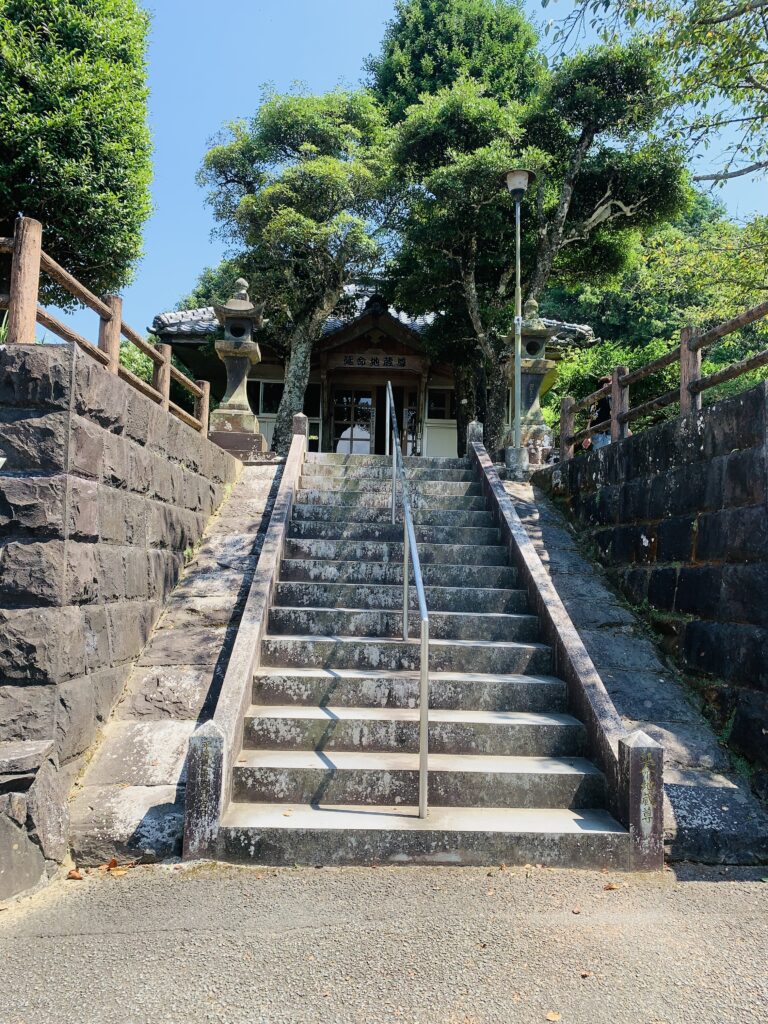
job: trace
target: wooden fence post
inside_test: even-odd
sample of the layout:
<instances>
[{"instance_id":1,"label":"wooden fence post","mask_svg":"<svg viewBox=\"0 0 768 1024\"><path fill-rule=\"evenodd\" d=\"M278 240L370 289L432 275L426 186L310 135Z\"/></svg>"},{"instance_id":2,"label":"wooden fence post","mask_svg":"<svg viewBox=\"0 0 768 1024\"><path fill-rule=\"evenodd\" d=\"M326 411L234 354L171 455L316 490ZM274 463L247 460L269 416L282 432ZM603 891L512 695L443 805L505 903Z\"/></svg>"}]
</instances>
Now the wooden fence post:
<instances>
[{"instance_id":1,"label":"wooden fence post","mask_svg":"<svg viewBox=\"0 0 768 1024\"><path fill-rule=\"evenodd\" d=\"M702 405L701 393L695 393L691 392L689 385L701 378L701 349L691 350L690 343L696 336L695 330L690 327L686 327L681 330L680 353L680 415L686 415L691 412L700 410Z\"/></svg>"},{"instance_id":2,"label":"wooden fence post","mask_svg":"<svg viewBox=\"0 0 768 1024\"><path fill-rule=\"evenodd\" d=\"M100 319L98 348L109 356L109 362L106 369L117 375L119 366L119 354L121 339L122 309L122 299L115 295L106 295L103 299L112 312L112 317L108 320L104 318Z\"/></svg>"},{"instance_id":3,"label":"wooden fence post","mask_svg":"<svg viewBox=\"0 0 768 1024\"><path fill-rule=\"evenodd\" d=\"M611 441L616 442L624 439L627 435L627 423L620 420L620 416L629 411L629 388L621 385L620 378L628 373L628 368L624 366L619 366L614 368L612 372L611 395Z\"/></svg>"},{"instance_id":4,"label":"wooden fence post","mask_svg":"<svg viewBox=\"0 0 768 1024\"><path fill-rule=\"evenodd\" d=\"M573 457L574 453L574 445L566 440L574 434L575 416L573 409L576 400L571 396L566 396L562 399L561 406L560 429L560 459L561 463Z\"/></svg>"},{"instance_id":5,"label":"wooden fence post","mask_svg":"<svg viewBox=\"0 0 768 1024\"><path fill-rule=\"evenodd\" d=\"M7 321L7 344L36 344L37 313L42 243L42 226L39 221L28 218L20 218L16 223L10 282L9 306Z\"/></svg>"},{"instance_id":6,"label":"wooden fence post","mask_svg":"<svg viewBox=\"0 0 768 1024\"><path fill-rule=\"evenodd\" d=\"M210 382L206 380L197 380L196 383L203 393L200 398L196 400L194 416L201 422L201 433L207 437L209 420L210 398Z\"/></svg>"},{"instance_id":7,"label":"wooden fence post","mask_svg":"<svg viewBox=\"0 0 768 1024\"><path fill-rule=\"evenodd\" d=\"M163 363L155 363L153 374L153 387L161 394L162 398L161 404L163 409L168 410L170 403L171 365L171 360L172 350L170 345L164 344L160 344L156 346L157 350L163 357Z\"/></svg>"}]
</instances>

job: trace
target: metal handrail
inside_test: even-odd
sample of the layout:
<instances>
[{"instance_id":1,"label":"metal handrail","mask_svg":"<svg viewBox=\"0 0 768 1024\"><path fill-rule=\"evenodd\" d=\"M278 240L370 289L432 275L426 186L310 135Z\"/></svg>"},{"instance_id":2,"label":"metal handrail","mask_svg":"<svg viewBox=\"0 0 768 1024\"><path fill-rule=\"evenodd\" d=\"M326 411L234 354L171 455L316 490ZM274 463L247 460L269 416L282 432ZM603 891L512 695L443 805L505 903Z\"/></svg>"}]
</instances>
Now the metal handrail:
<instances>
[{"instance_id":1,"label":"metal handrail","mask_svg":"<svg viewBox=\"0 0 768 1024\"><path fill-rule=\"evenodd\" d=\"M391 505L392 523L396 524L397 485L398 477L401 483L404 532L403 557L403 640L409 641L409 562L412 560L420 620L420 676L419 771L419 818L427 818L428 806L428 740L429 718L429 618L419 556L417 547L409 492L400 444L400 434L391 383L387 381L386 428L387 447L392 447L392 494Z\"/></svg>"}]
</instances>

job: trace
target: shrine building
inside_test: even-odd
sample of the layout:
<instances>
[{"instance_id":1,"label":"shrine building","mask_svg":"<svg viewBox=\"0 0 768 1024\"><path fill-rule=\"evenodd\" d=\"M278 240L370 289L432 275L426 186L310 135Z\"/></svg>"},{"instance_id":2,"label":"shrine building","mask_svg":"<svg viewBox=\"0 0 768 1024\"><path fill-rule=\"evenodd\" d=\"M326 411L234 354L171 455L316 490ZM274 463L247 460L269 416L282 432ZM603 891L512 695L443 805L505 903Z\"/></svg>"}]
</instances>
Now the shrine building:
<instances>
[{"instance_id":1,"label":"shrine building","mask_svg":"<svg viewBox=\"0 0 768 1024\"><path fill-rule=\"evenodd\" d=\"M352 308L348 316L333 316L325 323L321 339L313 349L309 382L305 397L304 412L310 420L310 451L385 454L386 382L391 380L405 454L444 457L457 456L457 424L453 366L431 360L422 340L425 329L435 320L433 315L413 317L390 306L371 290L355 287L349 290ZM174 354L198 378L211 380L213 395L223 394L226 376L223 366L214 353L212 343L221 329L213 307L160 313L149 328L159 342L171 345ZM283 388L284 359L260 339L261 361L249 370L248 396L266 442L270 444ZM547 320L547 344L539 343L537 353L549 363L541 388L542 395L553 384L556 362L567 343L592 336L588 328ZM512 387L510 381L508 421L512 420Z\"/></svg>"}]
</instances>

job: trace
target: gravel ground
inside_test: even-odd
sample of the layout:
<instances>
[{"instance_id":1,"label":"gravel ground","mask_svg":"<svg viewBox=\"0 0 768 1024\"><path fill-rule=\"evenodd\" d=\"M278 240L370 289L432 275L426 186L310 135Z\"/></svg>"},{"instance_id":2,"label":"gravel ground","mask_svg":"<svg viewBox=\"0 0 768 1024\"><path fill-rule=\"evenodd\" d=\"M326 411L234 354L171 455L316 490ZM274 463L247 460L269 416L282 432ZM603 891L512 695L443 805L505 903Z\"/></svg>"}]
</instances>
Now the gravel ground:
<instances>
[{"instance_id":1,"label":"gravel ground","mask_svg":"<svg viewBox=\"0 0 768 1024\"><path fill-rule=\"evenodd\" d=\"M4 1024L306 1024L401 1022L409 1024L517 1024L552 1021L583 1024L722 1024L765 1020L768 1015L768 884L760 881L767 869L706 869L681 866L657 879L543 869L398 868L292 869L240 868L205 864L135 868L116 878L96 871L79 881L60 881L35 896L5 907L0 915L0 1021Z\"/></svg>"}]
</instances>

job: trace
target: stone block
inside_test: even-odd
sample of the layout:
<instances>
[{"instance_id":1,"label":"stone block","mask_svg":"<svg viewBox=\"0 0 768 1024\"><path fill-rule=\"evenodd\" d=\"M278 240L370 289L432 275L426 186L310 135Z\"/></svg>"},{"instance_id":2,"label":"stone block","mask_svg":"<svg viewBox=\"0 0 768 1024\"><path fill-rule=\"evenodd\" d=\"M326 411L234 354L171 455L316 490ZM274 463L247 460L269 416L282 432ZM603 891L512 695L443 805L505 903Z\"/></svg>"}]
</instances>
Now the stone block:
<instances>
[{"instance_id":1,"label":"stone block","mask_svg":"<svg viewBox=\"0 0 768 1024\"><path fill-rule=\"evenodd\" d=\"M67 534L69 538L86 541L96 541L99 537L99 486L96 481L79 477L69 476L68 481L67 512Z\"/></svg>"},{"instance_id":2,"label":"stone block","mask_svg":"<svg viewBox=\"0 0 768 1024\"><path fill-rule=\"evenodd\" d=\"M51 537L64 537L64 506L65 478L62 474L47 477L35 476L16 477L0 476L0 537L22 534L33 534L42 538Z\"/></svg>"},{"instance_id":3,"label":"stone block","mask_svg":"<svg viewBox=\"0 0 768 1024\"><path fill-rule=\"evenodd\" d=\"M35 542L24 544L10 541L0 547L0 596L6 604L21 605L60 605L65 602L65 543L59 540L52 540L42 543Z\"/></svg>"},{"instance_id":4,"label":"stone block","mask_svg":"<svg viewBox=\"0 0 768 1024\"><path fill-rule=\"evenodd\" d=\"M60 762L65 763L86 751L95 737L97 726L97 720L91 676L84 675L80 677L69 679L58 687L58 704L56 722L56 752Z\"/></svg>"},{"instance_id":5,"label":"stone block","mask_svg":"<svg viewBox=\"0 0 768 1024\"><path fill-rule=\"evenodd\" d=\"M153 786L176 785L184 781L184 766L189 738L195 729L196 722L171 720L134 722L112 720L105 729L105 740L92 761L88 776L89 787L112 785Z\"/></svg>"},{"instance_id":6,"label":"stone block","mask_svg":"<svg viewBox=\"0 0 768 1024\"><path fill-rule=\"evenodd\" d=\"M759 446L764 443L766 424L766 396L765 385L761 384L742 393L712 404L704 409L702 414L703 420L702 442L704 458L711 458Z\"/></svg>"},{"instance_id":7,"label":"stone block","mask_svg":"<svg viewBox=\"0 0 768 1024\"><path fill-rule=\"evenodd\" d=\"M99 480L101 476L104 451L104 438L110 436L96 425L81 417L73 416L70 425L70 444L69 469L75 474Z\"/></svg>"},{"instance_id":8,"label":"stone block","mask_svg":"<svg viewBox=\"0 0 768 1024\"><path fill-rule=\"evenodd\" d=\"M766 476L765 453L760 447L733 453L726 457L723 499L724 507L754 505L766 501Z\"/></svg>"},{"instance_id":9,"label":"stone block","mask_svg":"<svg viewBox=\"0 0 768 1024\"><path fill-rule=\"evenodd\" d=\"M648 599L648 590L650 573L648 569L642 568L632 568L621 571L619 579L620 581L619 585L629 601L633 604L637 605L641 604Z\"/></svg>"},{"instance_id":10,"label":"stone block","mask_svg":"<svg viewBox=\"0 0 768 1024\"><path fill-rule=\"evenodd\" d=\"M110 667L106 665L88 676L93 696L93 702L97 723L102 724L107 721L123 690L132 669L129 663Z\"/></svg>"},{"instance_id":11,"label":"stone block","mask_svg":"<svg viewBox=\"0 0 768 1024\"><path fill-rule=\"evenodd\" d=\"M669 518L661 521L656 528L657 542L656 556L658 562L685 562L691 560L693 551L694 529L694 517L689 515Z\"/></svg>"},{"instance_id":12,"label":"stone block","mask_svg":"<svg viewBox=\"0 0 768 1024\"><path fill-rule=\"evenodd\" d=\"M73 409L75 413L109 432L120 434L124 433L127 416L129 394L133 389L116 375L111 373L84 353L76 352L74 365L73 388Z\"/></svg>"},{"instance_id":13,"label":"stone block","mask_svg":"<svg viewBox=\"0 0 768 1024\"><path fill-rule=\"evenodd\" d=\"M128 464L128 486L130 490L143 495L150 495L152 487L153 456L144 448L130 440L126 440L125 448Z\"/></svg>"},{"instance_id":14,"label":"stone block","mask_svg":"<svg viewBox=\"0 0 768 1024\"><path fill-rule=\"evenodd\" d=\"M0 742L15 740L41 741L50 739L54 735L56 696L56 686L39 683L15 684L0 681Z\"/></svg>"},{"instance_id":15,"label":"stone block","mask_svg":"<svg viewBox=\"0 0 768 1024\"><path fill-rule=\"evenodd\" d=\"M147 542L147 520L150 504L150 500L141 495L126 493L123 497L124 531L125 541L128 546L145 547Z\"/></svg>"},{"instance_id":16,"label":"stone block","mask_svg":"<svg viewBox=\"0 0 768 1024\"><path fill-rule=\"evenodd\" d=\"M678 569L670 567L655 568L651 571L648 585L647 598L649 605L659 610L670 611L674 608L677 585Z\"/></svg>"},{"instance_id":17,"label":"stone block","mask_svg":"<svg viewBox=\"0 0 768 1024\"><path fill-rule=\"evenodd\" d=\"M621 486L619 500L618 522L644 521L648 518L650 488L648 479L642 478L628 481Z\"/></svg>"},{"instance_id":18,"label":"stone block","mask_svg":"<svg viewBox=\"0 0 768 1024\"><path fill-rule=\"evenodd\" d=\"M148 640L161 607L153 602L135 601L111 605L107 609L113 664L117 665L138 657Z\"/></svg>"},{"instance_id":19,"label":"stone block","mask_svg":"<svg viewBox=\"0 0 768 1024\"><path fill-rule=\"evenodd\" d=\"M25 346L5 346L0 351L0 406L65 410L69 409L73 351L73 346Z\"/></svg>"},{"instance_id":20,"label":"stone block","mask_svg":"<svg viewBox=\"0 0 768 1024\"><path fill-rule=\"evenodd\" d=\"M768 631L749 625L695 620L687 624L682 645L685 665L690 671L723 679L730 682L744 682L750 686L768 691Z\"/></svg>"},{"instance_id":21,"label":"stone block","mask_svg":"<svg viewBox=\"0 0 768 1024\"><path fill-rule=\"evenodd\" d=\"M146 446L148 441L149 429L150 407L154 404L148 399L133 388L129 388L125 429L126 436L142 446Z\"/></svg>"},{"instance_id":22,"label":"stone block","mask_svg":"<svg viewBox=\"0 0 768 1024\"><path fill-rule=\"evenodd\" d=\"M730 737L731 742L752 761L768 769L768 693L752 693L743 691L739 697Z\"/></svg>"},{"instance_id":23,"label":"stone block","mask_svg":"<svg viewBox=\"0 0 768 1024\"><path fill-rule=\"evenodd\" d=\"M86 606L82 611L82 617L85 653L87 669L91 672L95 672L110 665L112 660L109 639L109 630L106 606Z\"/></svg>"},{"instance_id":24,"label":"stone block","mask_svg":"<svg viewBox=\"0 0 768 1024\"><path fill-rule=\"evenodd\" d=\"M105 433L103 437L104 450L102 468L102 479L105 484L118 489L128 489L130 485L130 471L128 449L130 442L126 442L125 438L120 435Z\"/></svg>"},{"instance_id":25,"label":"stone block","mask_svg":"<svg viewBox=\"0 0 768 1024\"><path fill-rule=\"evenodd\" d=\"M723 568L722 613L721 617L727 620L768 627L768 563L763 562L744 565L728 565Z\"/></svg>"},{"instance_id":26,"label":"stone block","mask_svg":"<svg viewBox=\"0 0 768 1024\"><path fill-rule=\"evenodd\" d=\"M97 865L107 862L113 857L123 860L135 859L148 849L153 850L158 858L180 855L184 815L184 787L164 786L141 787L113 785L101 787L90 786L81 791L73 801L71 839L73 855L80 865Z\"/></svg>"},{"instance_id":27,"label":"stone block","mask_svg":"<svg viewBox=\"0 0 768 1024\"><path fill-rule=\"evenodd\" d=\"M675 610L680 613L689 614L711 619L718 617L721 605L720 601L722 577L722 570L720 566L684 567L679 570L675 603Z\"/></svg>"},{"instance_id":28,"label":"stone block","mask_svg":"<svg viewBox=\"0 0 768 1024\"><path fill-rule=\"evenodd\" d=\"M164 600L176 584L183 565L183 556L179 553L161 549L154 549L147 552L148 562L148 598Z\"/></svg>"},{"instance_id":29,"label":"stone block","mask_svg":"<svg viewBox=\"0 0 768 1024\"><path fill-rule=\"evenodd\" d=\"M0 899L6 899L34 887L45 878L45 861L39 848L22 828L8 817L0 814Z\"/></svg>"},{"instance_id":30,"label":"stone block","mask_svg":"<svg viewBox=\"0 0 768 1024\"><path fill-rule=\"evenodd\" d=\"M66 575L64 583L64 604L84 604L103 600L99 585L101 576L97 544L82 543L72 540L67 544L66 555Z\"/></svg>"},{"instance_id":31,"label":"stone block","mask_svg":"<svg viewBox=\"0 0 768 1024\"><path fill-rule=\"evenodd\" d=\"M125 562L126 550L121 547L101 544L96 547L96 555L98 587L101 602L108 603L120 600L124 597L126 584L125 580L126 574Z\"/></svg>"},{"instance_id":32,"label":"stone block","mask_svg":"<svg viewBox=\"0 0 768 1024\"><path fill-rule=\"evenodd\" d=\"M28 810L32 835L36 837L45 858L60 863L64 860L68 852L69 819L66 788L54 762L49 757L41 764L27 797Z\"/></svg>"},{"instance_id":33,"label":"stone block","mask_svg":"<svg viewBox=\"0 0 768 1024\"><path fill-rule=\"evenodd\" d=\"M125 594L126 600L147 599L149 587L149 574L147 562L147 553L142 547L137 549L127 549L125 555L125 567L126 571Z\"/></svg>"},{"instance_id":34,"label":"stone block","mask_svg":"<svg viewBox=\"0 0 768 1024\"><path fill-rule=\"evenodd\" d=\"M156 404L147 399L148 422L147 431L147 446L153 451L163 457L167 458L167 444L169 424L172 420L171 416Z\"/></svg>"},{"instance_id":35,"label":"stone block","mask_svg":"<svg viewBox=\"0 0 768 1024\"><path fill-rule=\"evenodd\" d=\"M63 412L55 412L41 415L24 410L0 407L0 448L6 461L2 472L28 472L36 474L57 473L64 471L67 449L68 425L68 414Z\"/></svg>"},{"instance_id":36,"label":"stone block","mask_svg":"<svg viewBox=\"0 0 768 1024\"><path fill-rule=\"evenodd\" d=\"M700 561L714 561L747 562L768 559L768 513L763 505L752 507L728 509L699 516L696 544L696 558Z\"/></svg>"},{"instance_id":37,"label":"stone block","mask_svg":"<svg viewBox=\"0 0 768 1024\"><path fill-rule=\"evenodd\" d=\"M100 538L104 543L123 545L126 541L126 513L127 495L123 492L105 485L100 485L98 494Z\"/></svg>"},{"instance_id":38,"label":"stone block","mask_svg":"<svg viewBox=\"0 0 768 1024\"><path fill-rule=\"evenodd\" d=\"M151 469L151 488L148 496L165 503L171 502L173 493L173 486L170 463L159 455L149 452Z\"/></svg>"}]
</instances>

